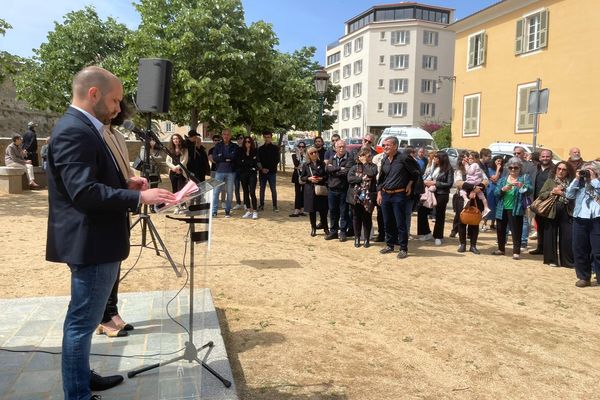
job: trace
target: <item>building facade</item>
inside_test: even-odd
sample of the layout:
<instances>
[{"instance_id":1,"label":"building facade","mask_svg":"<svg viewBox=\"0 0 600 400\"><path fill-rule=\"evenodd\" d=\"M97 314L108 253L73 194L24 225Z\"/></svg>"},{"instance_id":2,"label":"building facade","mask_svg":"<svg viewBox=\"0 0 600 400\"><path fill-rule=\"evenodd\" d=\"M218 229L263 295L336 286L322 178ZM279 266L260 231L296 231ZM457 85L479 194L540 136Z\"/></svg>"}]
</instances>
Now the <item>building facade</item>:
<instances>
[{"instance_id":1,"label":"building facade","mask_svg":"<svg viewBox=\"0 0 600 400\"><path fill-rule=\"evenodd\" d=\"M361 137L368 132L378 134L385 128L391 126L417 126L426 121L449 121L451 117L452 85L440 80L440 76L449 77L453 75L455 33L444 28L453 20L454 10L415 3L399 3L373 7L346 22L344 36L326 48L326 69L330 76L330 83L342 86L332 111L338 118L332 129L323 133L325 138L336 132L344 138Z\"/></svg>"},{"instance_id":2,"label":"building facade","mask_svg":"<svg viewBox=\"0 0 600 400\"><path fill-rule=\"evenodd\" d=\"M456 32L455 66L456 88L452 129L452 143L454 147L479 149L497 141L533 144L534 118L528 102L530 92L537 89L538 78L542 89L549 89L548 111L538 117L537 144L551 149L560 157L567 158L570 147L581 147L584 159L600 157L600 137L592 117L598 109L594 99L600 85L597 75L597 66L600 61L600 53L593 50L594 37L600 36L600 25L596 24L600 17L600 3L596 0L504 0L452 24L448 28Z\"/></svg>"}]
</instances>

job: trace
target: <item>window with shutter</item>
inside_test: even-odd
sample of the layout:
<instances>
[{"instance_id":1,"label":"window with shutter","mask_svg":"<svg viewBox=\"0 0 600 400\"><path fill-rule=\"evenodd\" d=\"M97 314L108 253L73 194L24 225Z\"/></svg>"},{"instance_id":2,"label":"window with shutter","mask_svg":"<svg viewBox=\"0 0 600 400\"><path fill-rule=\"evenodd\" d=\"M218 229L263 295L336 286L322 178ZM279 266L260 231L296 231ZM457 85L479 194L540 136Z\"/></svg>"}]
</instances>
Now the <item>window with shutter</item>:
<instances>
[{"instance_id":1,"label":"window with shutter","mask_svg":"<svg viewBox=\"0 0 600 400\"><path fill-rule=\"evenodd\" d=\"M469 37L468 59L468 68L473 68L475 65L475 60L477 52L476 51L476 35Z\"/></svg>"},{"instance_id":2,"label":"window with shutter","mask_svg":"<svg viewBox=\"0 0 600 400\"><path fill-rule=\"evenodd\" d=\"M548 10L543 10L533 14L527 15L517 21L516 29L515 50L515 54L520 54L535 51L548 46L548 30L549 29L548 20L549 15Z\"/></svg>"},{"instance_id":3,"label":"window with shutter","mask_svg":"<svg viewBox=\"0 0 600 400\"><path fill-rule=\"evenodd\" d=\"M519 19L516 24L516 28L515 49L515 54L519 54L523 53L523 39L524 41L523 35L524 19Z\"/></svg>"},{"instance_id":4,"label":"window with shutter","mask_svg":"<svg viewBox=\"0 0 600 400\"><path fill-rule=\"evenodd\" d=\"M485 62L485 51L486 53L485 45L486 47L485 40L486 36L485 32L479 32L469 37L468 60L468 68L474 68L483 65Z\"/></svg>"},{"instance_id":5,"label":"window with shutter","mask_svg":"<svg viewBox=\"0 0 600 400\"><path fill-rule=\"evenodd\" d=\"M519 85L517 91L517 103L516 118L517 122L516 127L516 132L529 132L533 131L533 126L534 122L535 114L530 114L528 108L528 101L530 92L536 87L536 83L529 83L527 84Z\"/></svg>"},{"instance_id":6,"label":"window with shutter","mask_svg":"<svg viewBox=\"0 0 600 400\"><path fill-rule=\"evenodd\" d=\"M480 93L475 95L464 96L463 123L463 136L473 136L478 135L479 125L479 114L480 110L479 106L480 102Z\"/></svg>"}]
</instances>

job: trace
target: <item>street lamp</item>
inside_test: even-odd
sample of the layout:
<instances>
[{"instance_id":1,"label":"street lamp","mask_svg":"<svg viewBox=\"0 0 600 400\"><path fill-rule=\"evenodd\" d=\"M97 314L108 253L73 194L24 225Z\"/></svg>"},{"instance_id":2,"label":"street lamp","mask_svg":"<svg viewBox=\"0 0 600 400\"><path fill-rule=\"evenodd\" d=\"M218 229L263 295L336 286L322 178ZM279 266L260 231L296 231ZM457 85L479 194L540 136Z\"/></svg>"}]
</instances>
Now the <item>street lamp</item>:
<instances>
[{"instance_id":1,"label":"street lamp","mask_svg":"<svg viewBox=\"0 0 600 400\"><path fill-rule=\"evenodd\" d=\"M320 107L318 117L318 132L317 137L321 136L322 129L322 125L324 102L324 97L327 87L329 79L329 75L323 68L315 72L314 79L315 88L319 96L319 103Z\"/></svg>"}]
</instances>

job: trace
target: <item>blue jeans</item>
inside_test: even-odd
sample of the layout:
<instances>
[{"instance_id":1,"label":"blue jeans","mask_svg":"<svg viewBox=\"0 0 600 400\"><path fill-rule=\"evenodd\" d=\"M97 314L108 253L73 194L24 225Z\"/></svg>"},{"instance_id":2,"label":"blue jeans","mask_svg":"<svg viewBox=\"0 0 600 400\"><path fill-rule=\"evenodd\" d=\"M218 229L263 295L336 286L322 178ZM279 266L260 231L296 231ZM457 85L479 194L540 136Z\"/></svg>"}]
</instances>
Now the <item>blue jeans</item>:
<instances>
[{"instance_id":1,"label":"blue jeans","mask_svg":"<svg viewBox=\"0 0 600 400\"><path fill-rule=\"evenodd\" d=\"M346 191L336 192L338 191L329 190L328 195L328 202L330 222L330 233L337 233L339 231L345 234L347 233L348 219L348 205L346 202Z\"/></svg>"},{"instance_id":2,"label":"blue jeans","mask_svg":"<svg viewBox=\"0 0 600 400\"><path fill-rule=\"evenodd\" d=\"M277 202L276 179L276 171L273 172L268 172L267 174L259 173L259 181L260 185L259 206L264 207L265 196L266 184L268 182L271 193L272 201L273 208L277 207Z\"/></svg>"},{"instance_id":3,"label":"blue jeans","mask_svg":"<svg viewBox=\"0 0 600 400\"><path fill-rule=\"evenodd\" d=\"M385 239L386 245L393 248L397 239L401 250L408 251L408 236L406 220L407 216L407 209L406 202L409 201L406 197L404 192L389 194L382 192L382 202L381 207L384 219L385 231Z\"/></svg>"},{"instance_id":4,"label":"blue jeans","mask_svg":"<svg viewBox=\"0 0 600 400\"><path fill-rule=\"evenodd\" d=\"M71 271L71 297L64 323L62 347L62 377L65 400L87 400L91 398L90 381L90 371L89 358L91 346L92 336L96 328L101 321L107 301L118 274L120 262L113 263L82 265L68 264Z\"/></svg>"},{"instance_id":5,"label":"blue jeans","mask_svg":"<svg viewBox=\"0 0 600 400\"><path fill-rule=\"evenodd\" d=\"M226 216L230 213L234 188L235 172L215 172L215 179L225 182L226 198L226 205L225 210ZM217 213L219 194L221 190L224 190L222 185L214 190L213 199L212 213L215 214Z\"/></svg>"}]
</instances>

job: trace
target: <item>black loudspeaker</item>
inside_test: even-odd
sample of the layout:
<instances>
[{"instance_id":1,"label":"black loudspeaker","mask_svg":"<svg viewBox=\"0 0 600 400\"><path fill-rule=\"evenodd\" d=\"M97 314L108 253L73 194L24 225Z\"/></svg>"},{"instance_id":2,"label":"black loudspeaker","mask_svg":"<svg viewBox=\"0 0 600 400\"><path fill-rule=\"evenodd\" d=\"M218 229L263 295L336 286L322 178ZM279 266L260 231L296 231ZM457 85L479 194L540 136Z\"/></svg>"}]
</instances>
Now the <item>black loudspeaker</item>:
<instances>
[{"instance_id":1,"label":"black loudspeaker","mask_svg":"<svg viewBox=\"0 0 600 400\"><path fill-rule=\"evenodd\" d=\"M138 87L136 100L138 109L142 112L159 113L167 113L169 108L169 104L171 77L173 66L171 62L165 59L145 58L139 60L138 77Z\"/></svg>"}]
</instances>

